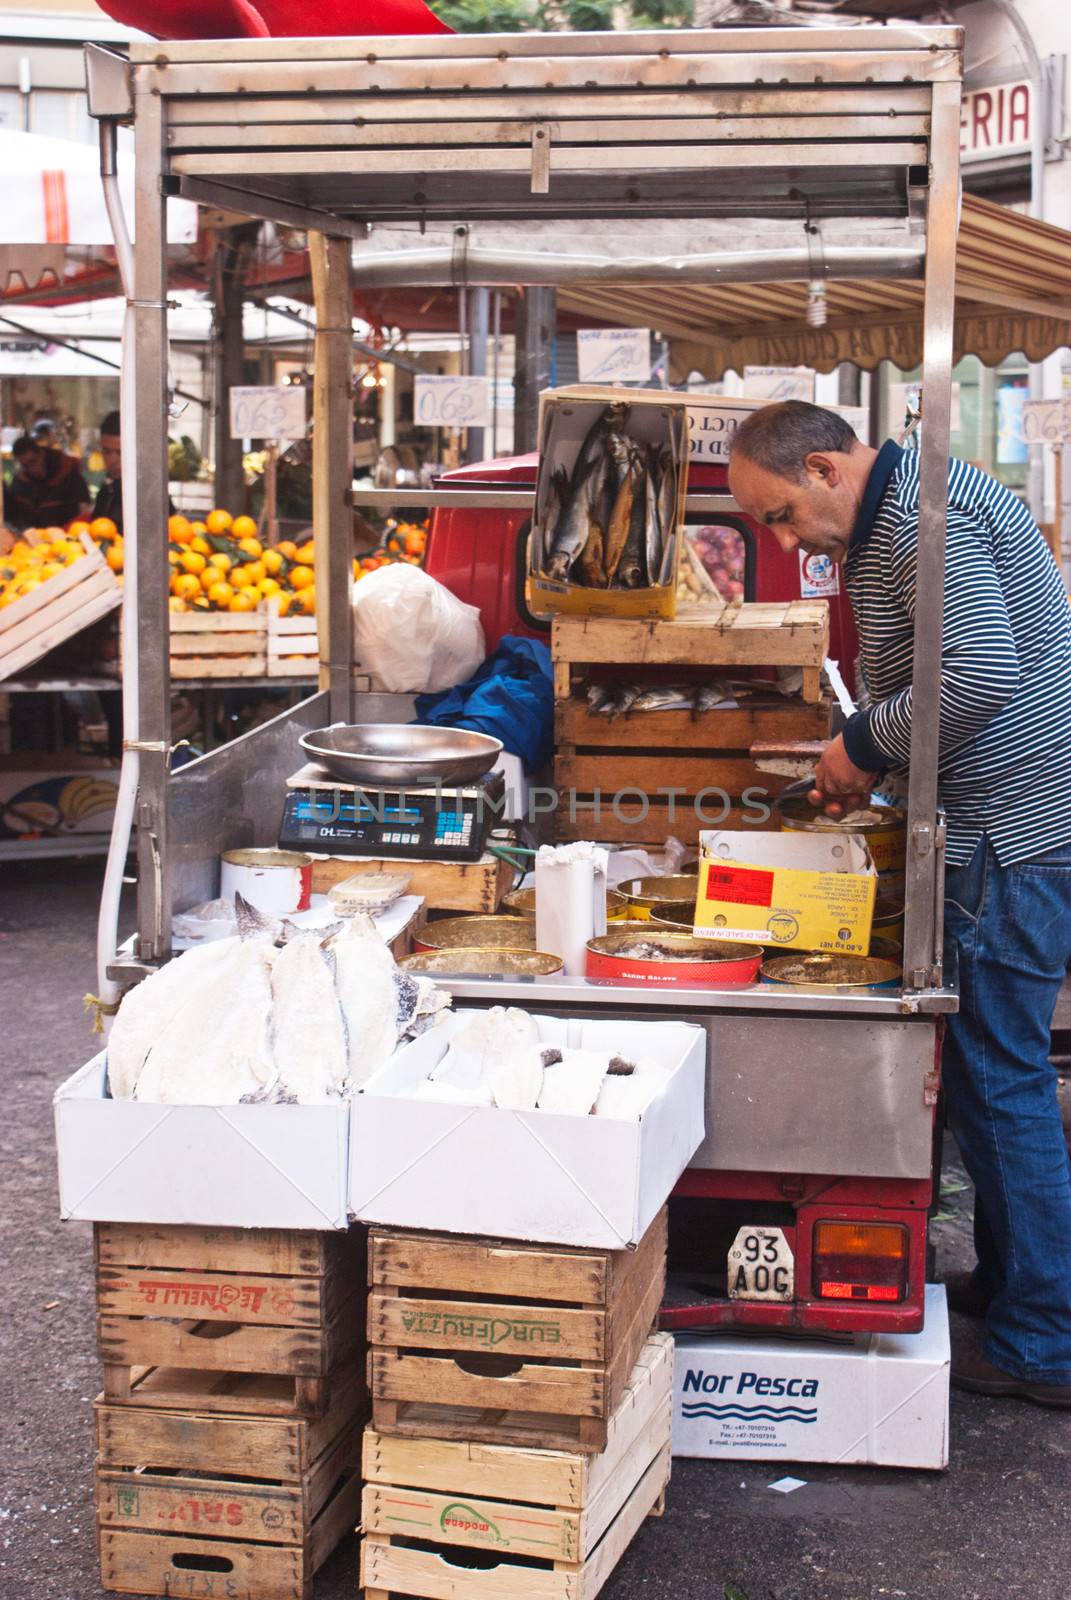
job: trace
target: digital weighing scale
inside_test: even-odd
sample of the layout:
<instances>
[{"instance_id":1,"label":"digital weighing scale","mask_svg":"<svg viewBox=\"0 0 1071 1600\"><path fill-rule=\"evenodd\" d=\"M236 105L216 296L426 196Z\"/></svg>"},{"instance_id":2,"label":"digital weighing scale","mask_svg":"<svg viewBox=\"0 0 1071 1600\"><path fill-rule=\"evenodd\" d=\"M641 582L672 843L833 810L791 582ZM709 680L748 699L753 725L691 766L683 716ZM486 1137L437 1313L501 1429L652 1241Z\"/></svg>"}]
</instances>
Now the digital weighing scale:
<instances>
[{"instance_id":1,"label":"digital weighing scale","mask_svg":"<svg viewBox=\"0 0 1071 1600\"><path fill-rule=\"evenodd\" d=\"M504 781L502 773L492 773L465 785L418 785L392 788L342 783L320 766L310 763L287 779L287 790L279 836L279 847L334 855L448 861L477 861L483 856L491 830L503 817Z\"/></svg>"}]
</instances>

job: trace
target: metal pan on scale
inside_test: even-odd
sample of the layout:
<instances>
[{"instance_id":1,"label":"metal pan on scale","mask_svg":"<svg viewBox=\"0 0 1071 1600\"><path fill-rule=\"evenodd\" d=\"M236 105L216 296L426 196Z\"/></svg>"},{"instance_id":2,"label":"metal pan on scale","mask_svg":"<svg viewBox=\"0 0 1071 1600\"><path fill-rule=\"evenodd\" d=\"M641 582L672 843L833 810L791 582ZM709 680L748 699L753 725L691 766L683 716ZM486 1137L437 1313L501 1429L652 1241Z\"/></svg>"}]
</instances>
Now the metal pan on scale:
<instances>
[{"instance_id":1,"label":"metal pan on scale","mask_svg":"<svg viewBox=\"0 0 1071 1600\"><path fill-rule=\"evenodd\" d=\"M351 725L340 723L305 733L299 741L306 754L342 783L378 787L454 785L476 782L492 768L503 748L501 741L475 731L419 725L382 723Z\"/></svg>"}]
</instances>

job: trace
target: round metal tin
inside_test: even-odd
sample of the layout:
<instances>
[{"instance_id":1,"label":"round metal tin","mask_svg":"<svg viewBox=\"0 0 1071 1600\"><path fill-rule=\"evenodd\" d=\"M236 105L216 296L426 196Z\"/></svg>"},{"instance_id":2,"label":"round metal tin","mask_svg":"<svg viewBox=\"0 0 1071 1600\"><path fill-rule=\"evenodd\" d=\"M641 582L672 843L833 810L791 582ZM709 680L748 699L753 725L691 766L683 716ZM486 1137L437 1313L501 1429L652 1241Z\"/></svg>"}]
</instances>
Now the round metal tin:
<instances>
[{"instance_id":1,"label":"round metal tin","mask_svg":"<svg viewBox=\"0 0 1071 1600\"><path fill-rule=\"evenodd\" d=\"M782 831L855 833L864 836L880 878L884 879L887 874L901 874L904 870L906 859L906 813L895 807L873 806L864 815L868 820L851 821L829 817L812 806L806 798L786 802L780 809Z\"/></svg>"},{"instance_id":2,"label":"round metal tin","mask_svg":"<svg viewBox=\"0 0 1071 1600\"><path fill-rule=\"evenodd\" d=\"M414 940L414 951L470 948L475 947L501 949L535 949L535 924L533 919L517 915L483 916L471 915L446 919L428 924L420 929Z\"/></svg>"},{"instance_id":3,"label":"round metal tin","mask_svg":"<svg viewBox=\"0 0 1071 1600\"><path fill-rule=\"evenodd\" d=\"M563 962L559 956L532 950L474 946L415 952L401 959L397 964L401 969L428 975L538 977L554 975L562 972Z\"/></svg>"},{"instance_id":4,"label":"round metal tin","mask_svg":"<svg viewBox=\"0 0 1071 1600\"><path fill-rule=\"evenodd\" d=\"M902 969L898 963L871 957L842 956L833 954L801 952L793 955L787 954L769 958L763 962L760 972L764 981L812 987L848 988L899 987Z\"/></svg>"},{"instance_id":5,"label":"round metal tin","mask_svg":"<svg viewBox=\"0 0 1071 1600\"><path fill-rule=\"evenodd\" d=\"M618 890L625 898L628 905L628 917L633 920L644 920L652 915L655 909L667 903L678 903L690 898L694 906L698 891L698 874L675 874L661 877L648 877L631 880L619 884Z\"/></svg>"},{"instance_id":6,"label":"round metal tin","mask_svg":"<svg viewBox=\"0 0 1071 1600\"><path fill-rule=\"evenodd\" d=\"M534 886L511 891L503 897L502 905L504 910L516 915L534 917L536 903ZM621 921L628 913L628 903L626 897L614 890L607 890L607 922Z\"/></svg>"},{"instance_id":7,"label":"round metal tin","mask_svg":"<svg viewBox=\"0 0 1071 1600\"><path fill-rule=\"evenodd\" d=\"M588 941L585 974L588 978L614 982L645 983L662 986L707 987L750 984L756 980L763 953L760 946L729 941L697 939L688 934L657 930L649 922L646 927L623 932L619 930ZM633 948L656 945L672 953L660 958L631 954Z\"/></svg>"}]
</instances>

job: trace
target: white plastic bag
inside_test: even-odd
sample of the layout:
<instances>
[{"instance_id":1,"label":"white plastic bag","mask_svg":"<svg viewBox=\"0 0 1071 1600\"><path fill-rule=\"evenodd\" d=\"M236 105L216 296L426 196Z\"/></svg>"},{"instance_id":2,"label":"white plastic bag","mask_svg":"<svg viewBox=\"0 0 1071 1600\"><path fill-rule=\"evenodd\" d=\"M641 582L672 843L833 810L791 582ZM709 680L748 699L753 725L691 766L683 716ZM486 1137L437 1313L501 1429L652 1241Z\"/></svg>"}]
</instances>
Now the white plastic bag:
<instances>
[{"instance_id":1,"label":"white plastic bag","mask_svg":"<svg viewBox=\"0 0 1071 1600\"><path fill-rule=\"evenodd\" d=\"M403 562L374 569L355 586L353 600L354 650L356 661L389 692L437 692L467 681L486 657L485 641L478 608L465 603L423 571Z\"/></svg>"}]
</instances>

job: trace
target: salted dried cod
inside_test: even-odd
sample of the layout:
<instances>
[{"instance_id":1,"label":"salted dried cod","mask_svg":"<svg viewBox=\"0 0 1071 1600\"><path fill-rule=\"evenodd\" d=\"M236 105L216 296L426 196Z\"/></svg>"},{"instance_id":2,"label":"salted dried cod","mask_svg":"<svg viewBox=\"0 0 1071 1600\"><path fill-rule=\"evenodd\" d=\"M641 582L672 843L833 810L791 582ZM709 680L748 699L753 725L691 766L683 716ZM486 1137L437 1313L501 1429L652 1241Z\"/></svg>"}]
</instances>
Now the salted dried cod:
<instances>
[{"instance_id":1,"label":"salted dried cod","mask_svg":"<svg viewBox=\"0 0 1071 1600\"><path fill-rule=\"evenodd\" d=\"M367 915L359 914L347 919L341 931L329 942L336 966L336 986L346 1030L349 1087L357 1089L385 1064L396 1048L399 1039L415 1015L420 987L399 973L391 953Z\"/></svg>"},{"instance_id":2,"label":"salted dried cod","mask_svg":"<svg viewBox=\"0 0 1071 1600\"><path fill-rule=\"evenodd\" d=\"M164 1032L172 1028L175 1017L194 992L199 992L202 977L230 951L238 949L239 939L233 936L208 943L177 956L125 994L109 1034L107 1046L108 1081L112 1098L133 1100L138 1079L148 1054Z\"/></svg>"},{"instance_id":3,"label":"salted dried cod","mask_svg":"<svg viewBox=\"0 0 1071 1600\"><path fill-rule=\"evenodd\" d=\"M578 1048L566 1048L561 1053L561 1060L545 1069L538 1104L540 1110L554 1113L586 1116L593 1110L610 1067L612 1052L587 1050Z\"/></svg>"},{"instance_id":4,"label":"salted dried cod","mask_svg":"<svg viewBox=\"0 0 1071 1600\"><path fill-rule=\"evenodd\" d=\"M429 1077L480 1097L472 1103L483 1103L488 1089L493 1089L499 1064L515 1062L538 1044L538 1028L533 1019L520 1008L493 1007L486 1011L474 1014L457 1028L451 1039L449 1049ZM509 1095L509 1085L503 1080L503 1093Z\"/></svg>"},{"instance_id":5,"label":"salted dried cod","mask_svg":"<svg viewBox=\"0 0 1071 1600\"><path fill-rule=\"evenodd\" d=\"M335 982L335 960L317 932L305 932L291 938L277 954L272 968L271 989L273 1006L272 1037L281 1099L308 1105L326 1104L343 1096L348 1075L347 1038Z\"/></svg>"},{"instance_id":6,"label":"salted dried cod","mask_svg":"<svg viewBox=\"0 0 1071 1600\"><path fill-rule=\"evenodd\" d=\"M164 1104L229 1105L271 1098L276 1078L269 1035L272 996L270 974L276 953L267 940L245 941L217 941L210 949L219 957L214 964L198 964L196 982L166 1026L160 1029L137 1080L135 1095L139 1101ZM230 946L220 956L221 944Z\"/></svg>"}]
</instances>

